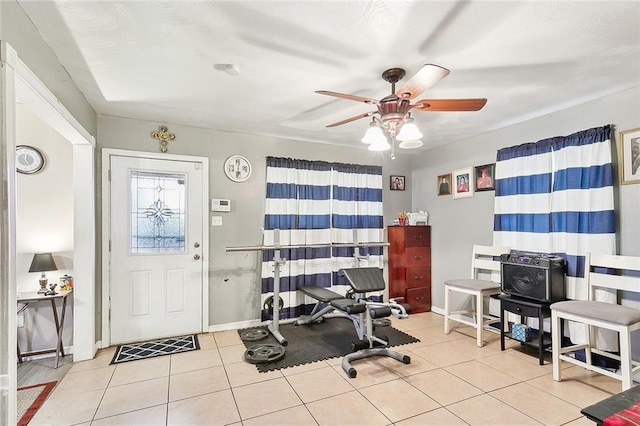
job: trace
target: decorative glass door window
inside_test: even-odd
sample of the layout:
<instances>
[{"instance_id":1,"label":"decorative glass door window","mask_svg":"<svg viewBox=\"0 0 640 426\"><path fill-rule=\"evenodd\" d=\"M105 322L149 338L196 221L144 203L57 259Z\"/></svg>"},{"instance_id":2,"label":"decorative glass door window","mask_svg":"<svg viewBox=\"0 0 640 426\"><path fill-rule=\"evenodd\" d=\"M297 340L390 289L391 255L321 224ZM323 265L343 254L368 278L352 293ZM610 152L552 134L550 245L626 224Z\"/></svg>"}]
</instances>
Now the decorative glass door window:
<instances>
[{"instance_id":1,"label":"decorative glass door window","mask_svg":"<svg viewBox=\"0 0 640 426\"><path fill-rule=\"evenodd\" d=\"M131 171L130 180L131 205L130 222L131 238L130 253L135 254L174 253L184 253L186 246L186 184L186 174L178 174Z\"/></svg>"}]
</instances>

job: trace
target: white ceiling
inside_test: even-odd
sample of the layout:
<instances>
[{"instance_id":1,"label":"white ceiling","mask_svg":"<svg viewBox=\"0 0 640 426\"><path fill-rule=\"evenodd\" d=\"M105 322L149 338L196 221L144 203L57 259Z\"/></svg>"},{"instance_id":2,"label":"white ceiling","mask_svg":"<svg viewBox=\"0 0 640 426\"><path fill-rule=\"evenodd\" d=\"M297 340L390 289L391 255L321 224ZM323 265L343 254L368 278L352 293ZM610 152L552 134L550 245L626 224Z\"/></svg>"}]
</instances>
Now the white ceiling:
<instances>
[{"instance_id":1,"label":"white ceiling","mask_svg":"<svg viewBox=\"0 0 640 426\"><path fill-rule=\"evenodd\" d=\"M327 90L380 99L390 93L390 85L380 77L385 68L400 67L407 70L405 81L426 62L449 68L452 73L417 98L488 98L488 104L479 112L413 112L416 123L424 134L425 149L460 140L640 85L640 1L352 1L47 1L19 0L21 5L98 114L109 115L317 142L358 146L369 124L366 118L331 129L326 125L373 109L369 105L315 94L314 90ZM241 74L233 77L214 68L221 63L237 64Z\"/></svg>"}]
</instances>

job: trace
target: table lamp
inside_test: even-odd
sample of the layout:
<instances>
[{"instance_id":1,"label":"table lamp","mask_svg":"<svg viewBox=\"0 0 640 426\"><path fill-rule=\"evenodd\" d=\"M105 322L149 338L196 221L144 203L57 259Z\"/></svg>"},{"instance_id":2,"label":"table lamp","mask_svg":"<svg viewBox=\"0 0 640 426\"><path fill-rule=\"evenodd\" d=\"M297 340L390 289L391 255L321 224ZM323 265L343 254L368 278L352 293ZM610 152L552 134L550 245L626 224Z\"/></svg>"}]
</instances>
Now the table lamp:
<instances>
[{"instance_id":1,"label":"table lamp","mask_svg":"<svg viewBox=\"0 0 640 426\"><path fill-rule=\"evenodd\" d=\"M39 280L40 286L41 287L37 294L47 293L46 287L48 283L48 279L46 276L46 271L52 271L58 269L56 264L51 253L42 253L38 254L34 254L34 256L30 267L29 272L42 272L41 276Z\"/></svg>"}]
</instances>

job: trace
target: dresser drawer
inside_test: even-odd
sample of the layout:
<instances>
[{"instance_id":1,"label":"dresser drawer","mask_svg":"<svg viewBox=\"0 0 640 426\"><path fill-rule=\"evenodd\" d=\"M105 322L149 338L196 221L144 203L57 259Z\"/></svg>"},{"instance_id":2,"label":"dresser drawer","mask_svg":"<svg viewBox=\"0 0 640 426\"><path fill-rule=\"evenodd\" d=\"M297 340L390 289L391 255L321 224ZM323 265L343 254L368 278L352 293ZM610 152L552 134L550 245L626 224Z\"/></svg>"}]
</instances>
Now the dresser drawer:
<instances>
[{"instance_id":1,"label":"dresser drawer","mask_svg":"<svg viewBox=\"0 0 640 426\"><path fill-rule=\"evenodd\" d=\"M424 226L413 226L409 227L405 227L404 229L405 247L426 247L430 246L430 227Z\"/></svg>"},{"instance_id":2,"label":"dresser drawer","mask_svg":"<svg viewBox=\"0 0 640 426\"><path fill-rule=\"evenodd\" d=\"M430 247L408 247L405 251L405 266L409 268L410 267L431 267L430 258Z\"/></svg>"},{"instance_id":3,"label":"dresser drawer","mask_svg":"<svg viewBox=\"0 0 640 426\"><path fill-rule=\"evenodd\" d=\"M412 288L419 287L431 286L431 272L430 268L426 267L416 267L412 268L406 268L406 289Z\"/></svg>"},{"instance_id":4,"label":"dresser drawer","mask_svg":"<svg viewBox=\"0 0 640 426\"><path fill-rule=\"evenodd\" d=\"M406 299L411 308L411 313L427 312L431 310L431 287L429 286L427 287L420 287L411 289L407 289L407 295Z\"/></svg>"}]
</instances>

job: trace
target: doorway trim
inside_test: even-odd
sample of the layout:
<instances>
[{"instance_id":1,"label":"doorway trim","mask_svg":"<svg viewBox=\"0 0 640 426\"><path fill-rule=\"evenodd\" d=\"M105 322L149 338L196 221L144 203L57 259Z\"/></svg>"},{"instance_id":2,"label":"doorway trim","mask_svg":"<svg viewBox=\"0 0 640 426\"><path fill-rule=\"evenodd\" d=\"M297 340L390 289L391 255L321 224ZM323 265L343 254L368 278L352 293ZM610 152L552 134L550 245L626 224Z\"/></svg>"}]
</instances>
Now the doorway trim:
<instances>
[{"instance_id":1,"label":"doorway trim","mask_svg":"<svg viewBox=\"0 0 640 426\"><path fill-rule=\"evenodd\" d=\"M94 160L95 138L88 132L19 57L18 53L7 41L0 40L0 60L2 64L0 87L1 98L0 119L4 128L0 134L0 149L2 162L0 170L6 184L2 189L7 198L7 209L6 220L0 225L0 256L2 260L0 282L0 294L8 295L7 300L15 300L16 294L15 272L16 268L16 247L15 238L16 205L15 148L16 127L15 102L20 101L54 129L73 144L74 244L73 260L77 286L74 293L73 355L75 361L93 358L95 351L96 309L95 296L95 211ZM0 309L1 323L0 338L7 339L8 354L0 354L0 373L3 369L8 361L10 381L8 396L0 393L0 424L16 422L16 386L17 380L16 357L16 304L7 303L6 309Z\"/></svg>"},{"instance_id":2,"label":"doorway trim","mask_svg":"<svg viewBox=\"0 0 640 426\"><path fill-rule=\"evenodd\" d=\"M187 161L185 162L201 163L203 168L202 183L202 253L202 305L201 332L208 332L209 324L209 192L209 158L205 157L160 153L104 148L102 152L102 172L101 176L102 196L102 266L102 348L111 346L110 324L110 292L111 288L110 277L110 253L109 249L110 229L110 187L109 174L111 157L116 156L162 160Z\"/></svg>"}]
</instances>

